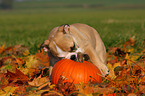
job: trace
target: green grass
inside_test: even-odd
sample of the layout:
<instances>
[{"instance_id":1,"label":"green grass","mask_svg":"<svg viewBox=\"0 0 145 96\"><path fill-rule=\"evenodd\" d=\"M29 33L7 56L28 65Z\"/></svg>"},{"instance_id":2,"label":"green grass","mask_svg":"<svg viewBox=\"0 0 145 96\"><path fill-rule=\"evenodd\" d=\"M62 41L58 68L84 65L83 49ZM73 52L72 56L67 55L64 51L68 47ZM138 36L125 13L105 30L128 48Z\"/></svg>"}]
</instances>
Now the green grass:
<instances>
[{"instance_id":1,"label":"green grass","mask_svg":"<svg viewBox=\"0 0 145 96\"><path fill-rule=\"evenodd\" d=\"M42 8L22 8L22 5L21 8L15 6L13 10L0 10L0 45L4 44L8 46L19 44L30 46L32 49L41 44L48 36L51 29L62 24L83 23L87 24L95 28L99 33L101 37L104 42L106 47L115 46L117 46L123 43L129 38L133 36L136 36L136 38L138 46L143 46L142 42L145 37L145 9L114 9L108 9L104 10L102 7L102 9L90 8Z\"/></svg>"},{"instance_id":2,"label":"green grass","mask_svg":"<svg viewBox=\"0 0 145 96\"><path fill-rule=\"evenodd\" d=\"M61 7L66 8L72 7L75 8L87 7L94 8L113 8L111 7L119 8L123 8L123 7L127 8L131 7L132 8L138 7L141 8L141 7L145 8L144 6L145 4L145 0L107 0L109 1L105 0L41 0L41 3L40 0L29 0L29 2L27 1L22 3L20 2L15 2L14 4L14 8L20 8L18 9L24 8L28 9L29 8L57 8L55 7L59 8L57 7L63 8Z\"/></svg>"}]
</instances>

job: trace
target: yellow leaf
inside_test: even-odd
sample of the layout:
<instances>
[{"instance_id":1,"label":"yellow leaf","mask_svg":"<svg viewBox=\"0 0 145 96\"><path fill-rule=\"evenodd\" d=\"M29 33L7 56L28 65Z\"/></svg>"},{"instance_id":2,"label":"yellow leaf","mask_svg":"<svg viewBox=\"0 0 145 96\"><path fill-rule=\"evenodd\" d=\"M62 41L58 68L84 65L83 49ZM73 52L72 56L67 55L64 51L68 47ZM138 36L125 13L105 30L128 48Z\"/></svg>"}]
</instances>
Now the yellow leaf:
<instances>
[{"instance_id":1,"label":"yellow leaf","mask_svg":"<svg viewBox=\"0 0 145 96\"><path fill-rule=\"evenodd\" d=\"M128 52L125 57L125 59L130 59L129 56Z\"/></svg>"},{"instance_id":2,"label":"yellow leaf","mask_svg":"<svg viewBox=\"0 0 145 96\"><path fill-rule=\"evenodd\" d=\"M130 55L130 60L135 61L141 56L133 55L131 57Z\"/></svg>"},{"instance_id":3,"label":"yellow leaf","mask_svg":"<svg viewBox=\"0 0 145 96\"><path fill-rule=\"evenodd\" d=\"M120 66L120 62L116 63L113 65L109 63L108 62L107 66L109 70L109 75L107 76L113 80L117 77L116 76L114 72L114 68L118 66Z\"/></svg>"},{"instance_id":4,"label":"yellow leaf","mask_svg":"<svg viewBox=\"0 0 145 96\"><path fill-rule=\"evenodd\" d=\"M140 57L139 55L131 55L129 56L129 54L126 54L125 59L127 59L127 65L131 65L133 62L131 62L131 61L136 61ZM130 61L130 60L132 60Z\"/></svg>"},{"instance_id":5,"label":"yellow leaf","mask_svg":"<svg viewBox=\"0 0 145 96\"><path fill-rule=\"evenodd\" d=\"M27 68L38 68L36 67L40 64L38 64L39 62L36 58L36 56L34 55L29 55L31 56L27 56L26 60L26 64Z\"/></svg>"},{"instance_id":6,"label":"yellow leaf","mask_svg":"<svg viewBox=\"0 0 145 96\"><path fill-rule=\"evenodd\" d=\"M28 68L24 67L26 68L22 67L17 69L22 70L20 71L26 75L31 72L28 70L31 68Z\"/></svg>"},{"instance_id":7,"label":"yellow leaf","mask_svg":"<svg viewBox=\"0 0 145 96\"><path fill-rule=\"evenodd\" d=\"M130 50L129 48L127 52L134 53L134 48L130 48Z\"/></svg>"},{"instance_id":8,"label":"yellow leaf","mask_svg":"<svg viewBox=\"0 0 145 96\"><path fill-rule=\"evenodd\" d=\"M8 86L6 87L2 90L0 90L0 96L10 96L15 90L15 89L19 88L17 87Z\"/></svg>"},{"instance_id":9,"label":"yellow leaf","mask_svg":"<svg viewBox=\"0 0 145 96\"><path fill-rule=\"evenodd\" d=\"M127 65L129 65L133 62L129 61L130 59L130 57L128 53L127 53L125 57L126 60L127 58ZM129 60L128 61L128 59L129 59Z\"/></svg>"},{"instance_id":10,"label":"yellow leaf","mask_svg":"<svg viewBox=\"0 0 145 96\"><path fill-rule=\"evenodd\" d=\"M23 53L24 56L26 56L30 54L29 50L25 50Z\"/></svg>"},{"instance_id":11,"label":"yellow leaf","mask_svg":"<svg viewBox=\"0 0 145 96\"><path fill-rule=\"evenodd\" d=\"M52 96L53 95L53 96L65 96L60 93L56 91L53 91L48 89L47 90L40 90L36 92L33 92L33 93L29 93L29 95L28 96L42 96L42 93L44 96ZM43 93L44 93L44 94Z\"/></svg>"},{"instance_id":12,"label":"yellow leaf","mask_svg":"<svg viewBox=\"0 0 145 96\"><path fill-rule=\"evenodd\" d=\"M51 89L52 89L57 85L53 84L48 87Z\"/></svg>"}]
</instances>

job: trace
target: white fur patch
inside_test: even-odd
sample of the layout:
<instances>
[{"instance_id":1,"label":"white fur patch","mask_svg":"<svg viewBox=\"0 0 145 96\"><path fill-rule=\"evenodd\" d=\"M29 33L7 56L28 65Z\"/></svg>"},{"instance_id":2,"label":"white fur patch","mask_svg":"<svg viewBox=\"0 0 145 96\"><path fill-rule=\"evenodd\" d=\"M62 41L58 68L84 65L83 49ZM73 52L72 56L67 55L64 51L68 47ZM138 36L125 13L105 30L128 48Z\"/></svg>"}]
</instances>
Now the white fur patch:
<instances>
[{"instance_id":1,"label":"white fur patch","mask_svg":"<svg viewBox=\"0 0 145 96\"><path fill-rule=\"evenodd\" d=\"M74 52L68 52L68 53L65 57L65 58L70 59L72 55L75 55L77 58L77 54L78 52L82 52L83 51L79 48L76 48L78 49Z\"/></svg>"},{"instance_id":2,"label":"white fur patch","mask_svg":"<svg viewBox=\"0 0 145 96\"><path fill-rule=\"evenodd\" d=\"M58 52L58 57L64 57L69 53L67 52L66 52L59 48L53 40L54 45L55 44L57 52Z\"/></svg>"},{"instance_id":3,"label":"white fur patch","mask_svg":"<svg viewBox=\"0 0 145 96\"><path fill-rule=\"evenodd\" d=\"M54 45L55 44L57 52L58 52L58 57L63 57L69 59L70 59L72 55L76 55L77 58L77 53L80 52L82 52L81 48L76 48L78 49L74 52L66 52L59 48L55 42L53 40ZM76 42L75 41L75 43L76 43Z\"/></svg>"}]
</instances>

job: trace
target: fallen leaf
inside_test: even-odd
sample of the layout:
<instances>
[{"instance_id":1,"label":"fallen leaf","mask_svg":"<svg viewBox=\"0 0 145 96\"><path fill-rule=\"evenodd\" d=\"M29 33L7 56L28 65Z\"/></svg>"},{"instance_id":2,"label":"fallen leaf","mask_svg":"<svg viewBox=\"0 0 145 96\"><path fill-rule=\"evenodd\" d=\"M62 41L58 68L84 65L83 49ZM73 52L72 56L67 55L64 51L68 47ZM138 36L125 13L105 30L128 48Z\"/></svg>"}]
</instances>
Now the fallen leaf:
<instances>
[{"instance_id":1,"label":"fallen leaf","mask_svg":"<svg viewBox=\"0 0 145 96\"><path fill-rule=\"evenodd\" d=\"M45 89L47 90L42 90L35 92L32 93L26 96L65 96L60 93L56 91L51 91L53 90Z\"/></svg>"},{"instance_id":2,"label":"fallen leaf","mask_svg":"<svg viewBox=\"0 0 145 96\"><path fill-rule=\"evenodd\" d=\"M37 59L35 55L29 55L31 56L27 56L26 59L25 58L27 68L37 68L39 64L39 60Z\"/></svg>"},{"instance_id":3,"label":"fallen leaf","mask_svg":"<svg viewBox=\"0 0 145 96\"><path fill-rule=\"evenodd\" d=\"M123 51L121 50L123 49L118 48L116 49L114 54L117 56L125 56L126 53Z\"/></svg>"},{"instance_id":4,"label":"fallen leaf","mask_svg":"<svg viewBox=\"0 0 145 96\"><path fill-rule=\"evenodd\" d=\"M61 75L56 86L63 94L67 95L72 93L75 92L76 88L74 84L69 82L67 82L63 83L63 81L67 78L65 78L62 76Z\"/></svg>"},{"instance_id":5,"label":"fallen leaf","mask_svg":"<svg viewBox=\"0 0 145 96\"><path fill-rule=\"evenodd\" d=\"M36 58L38 59L41 66L39 67L45 68L49 66L49 58L47 54L44 54L44 51L40 52L39 50L38 53L35 54Z\"/></svg>"},{"instance_id":6,"label":"fallen leaf","mask_svg":"<svg viewBox=\"0 0 145 96\"><path fill-rule=\"evenodd\" d=\"M4 43L0 48L0 54L6 50L4 49L5 47Z\"/></svg>"},{"instance_id":7,"label":"fallen leaf","mask_svg":"<svg viewBox=\"0 0 145 96\"><path fill-rule=\"evenodd\" d=\"M135 42L135 36L132 37L128 39L130 40L127 40L123 46L124 46L124 48L128 47L129 46L134 46Z\"/></svg>"},{"instance_id":8,"label":"fallen leaf","mask_svg":"<svg viewBox=\"0 0 145 96\"><path fill-rule=\"evenodd\" d=\"M79 91L79 92L78 96L83 96L81 95L89 96L93 96L93 94L91 94L95 92L94 91L93 86L89 86L89 85L88 83L85 87L84 84L80 83L80 84L75 85L76 87Z\"/></svg>"},{"instance_id":9,"label":"fallen leaf","mask_svg":"<svg viewBox=\"0 0 145 96\"><path fill-rule=\"evenodd\" d=\"M145 85L139 85L139 91L144 94L145 94Z\"/></svg>"},{"instance_id":10,"label":"fallen leaf","mask_svg":"<svg viewBox=\"0 0 145 96\"><path fill-rule=\"evenodd\" d=\"M95 86L93 89L94 93L105 94L107 94L114 93L115 89L110 87L111 88L102 88L98 86Z\"/></svg>"},{"instance_id":11,"label":"fallen leaf","mask_svg":"<svg viewBox=\"0 0 145 96\"><path fill-rule=\"evenodd\" d=\"M4 73L3 73L1 74L0 75L0 88L4 88L5 87L10 83L8 81L9 77L8 79Z\"/></svg>"},{"instance_id":12,"label":"fallen leaf","mask_svg":"<svg viewBox=\"0 0 145 96\"><path fill-rule=\"evenodd\" d=\"M29 85L33 86L37 86L39 90L47 85L50 85L51 84L49 78L47 77L41 77L41 74L39 77L35 78L34 79L32 82L28 82Z\"/></svg>"},{"instance_id":13,"label":"fallen leaf","mask_svg":"<svg viewBox=\"0 0 145 96\"><path fill-rule=\"evenodd\" d=\"M111 93L107 94L103 93L103 96L117 96L116 93L113 93L109 94Z\"/></svg>"},{"instance_id":14,"label":"fallen leaf","mask_svg":"<svg viewBox=\"0 0 145 96\"><path fill-rule=\"evenodd\" d=\"M29 85L21 85L23 86L18 86L18 87L14 92L15 96L26 96L27 92L26 87Z\"/></svg>"},{"instance_id":15,"label":"fallen leaf","mask_svg":"<svg viewBox=\"0 0 145 96\"><path fill-rule=\"evenodd\" d=\"M18 87L6 86L8 87L6 87L2 90L0 90L0 96L11 96L12 94Z\"/></svg>"},{"instance_id":16,"label":"fallen leaf","mask_svg":"<svg viewBox=\"0 0 145 96\"><path fill-rule=\"evenodd\" d=\"M21 72L21 71L16 68L16 73L13 73L9 71L8 70L6 74L9 78L9 82L16 81L14 82L18 81L22 81L24 83L28 81L30 79L25 75Z\"/></svg>"},{"instance_id":17,"label":"fallen leaf","mask_svg":"<svg viewBox=\"0 0 145 96\"><path fill-rule=\"evenodd\" d=\"M130 93L126 96L136 96L138 95L134 93Z\"/></svg>"},{"instance_id":18,"label":"fallen leaf","mask_svg":"<svg viewBox=\"0 0 145 96\"><path fill-rule=\"evenodd\" d=\"M118 62L113 65L109 63L108 62L107 66L109 70L109 75L107 77L111 78L113 81L117 76L115 74L114 69L119 66L121 67L120 62Z\"/></svg>"}]
</instances>

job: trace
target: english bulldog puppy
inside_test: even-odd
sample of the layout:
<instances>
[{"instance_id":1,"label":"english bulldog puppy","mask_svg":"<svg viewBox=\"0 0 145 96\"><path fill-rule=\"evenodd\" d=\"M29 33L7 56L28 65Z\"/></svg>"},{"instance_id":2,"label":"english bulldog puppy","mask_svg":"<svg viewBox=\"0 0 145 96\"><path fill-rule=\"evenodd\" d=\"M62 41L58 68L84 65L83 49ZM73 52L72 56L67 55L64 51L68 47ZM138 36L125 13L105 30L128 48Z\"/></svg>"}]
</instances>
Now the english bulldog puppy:
<instances>
[{"instance_id":1,"label":"english bulldog puppy","mask_svg":"<svg viewBox=\"0 0 145 96\"><path fill-rule=\"evenodd\" d=\"M97 31L93 28L85 24L76 23L71 25L66 24L53 28L49 34L48 39L44 41L44 42L41 47L45 50L44 51L48 52L48 55L50 59L50 66L52 66L58 61L63 58L65 58L75 60L78 52L80 52L84 54L88 55L92 63L97 66L100 70L102 74L102 76L104 76L108 74L108 69L106 65L106 49L103 42L102 41ZM85 55L84 56L85 58Z\"/></svg>"}]
</instances>

